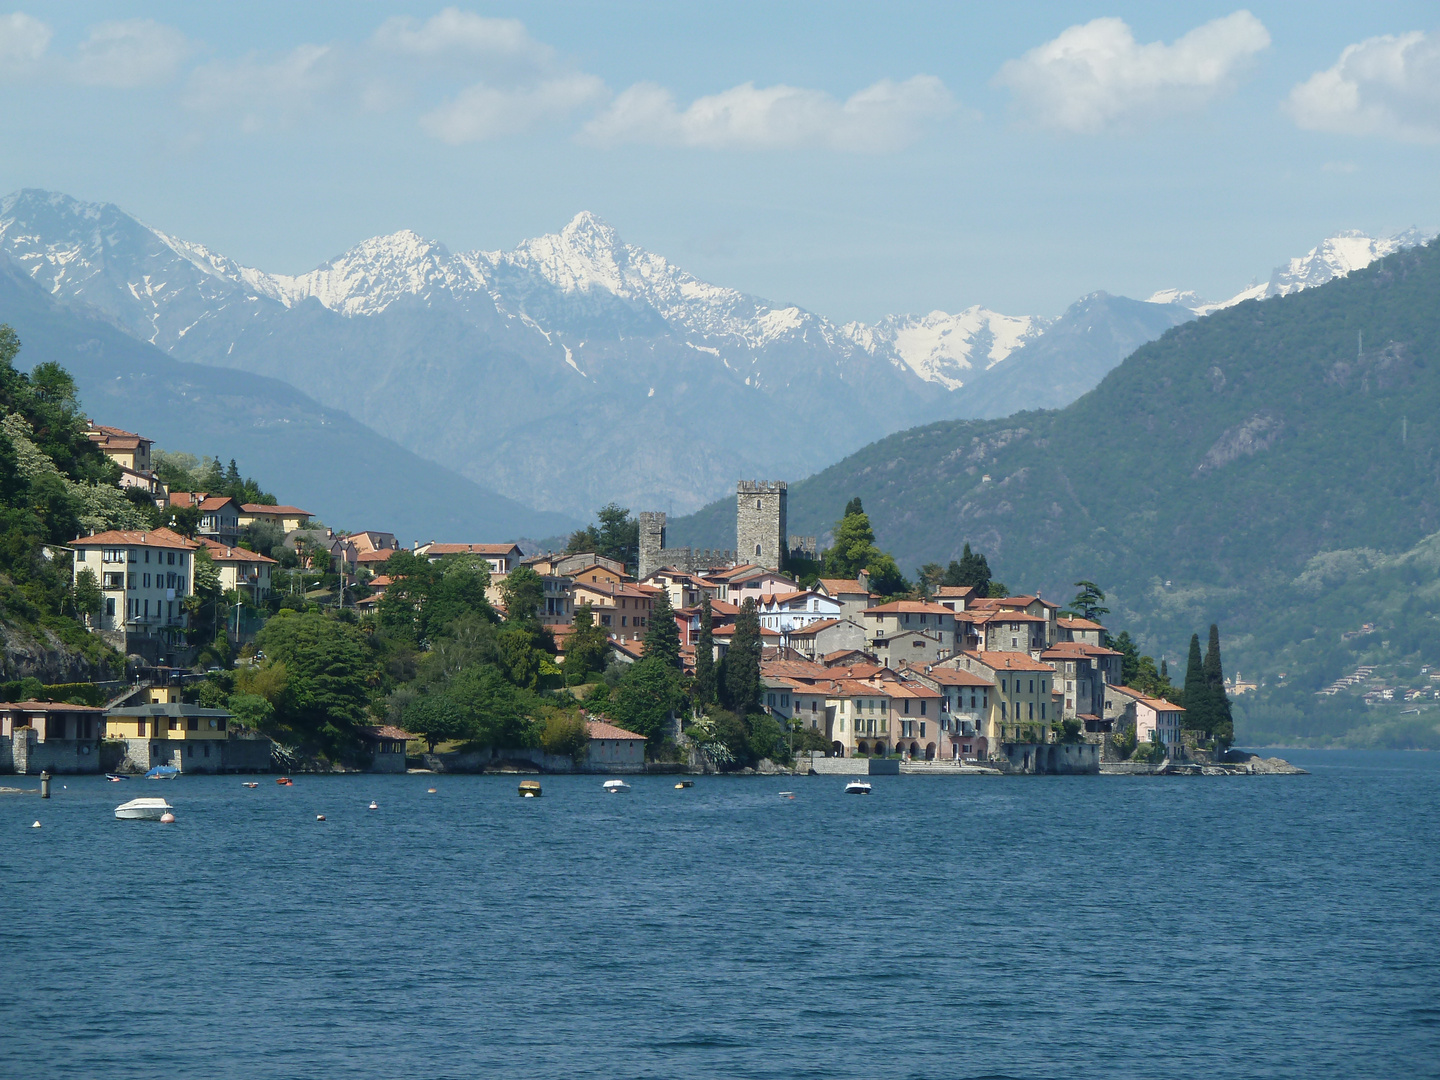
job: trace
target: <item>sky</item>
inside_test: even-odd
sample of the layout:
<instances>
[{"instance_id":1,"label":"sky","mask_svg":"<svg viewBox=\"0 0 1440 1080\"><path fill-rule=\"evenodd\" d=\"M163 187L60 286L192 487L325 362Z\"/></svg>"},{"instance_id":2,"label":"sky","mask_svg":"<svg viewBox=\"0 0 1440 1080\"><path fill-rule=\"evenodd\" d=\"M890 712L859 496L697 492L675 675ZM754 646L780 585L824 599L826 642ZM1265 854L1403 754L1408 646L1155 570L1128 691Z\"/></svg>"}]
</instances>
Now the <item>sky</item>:
<instances>
[{"instance_id":1,"label":"sky","mask_svg":"<svg viewBox=\"0 0 1440 1080\"><path fill-rule=\"evenodd\" d=\"M302 273L367 238L408 227L455 250L509 248L591 210L629 242L659 253L704 279L845 321L981 305L1010 314L1053 315L1097 288L1138 298L1171 286L1222 299L1343 228L1379 235L1440 225L1440 4L1008 3L483 3L454 7L408 3L70 3L0 9L0 193L33 186L118 205L155 227L271 272Z\"/></svg>"}]
</instances>

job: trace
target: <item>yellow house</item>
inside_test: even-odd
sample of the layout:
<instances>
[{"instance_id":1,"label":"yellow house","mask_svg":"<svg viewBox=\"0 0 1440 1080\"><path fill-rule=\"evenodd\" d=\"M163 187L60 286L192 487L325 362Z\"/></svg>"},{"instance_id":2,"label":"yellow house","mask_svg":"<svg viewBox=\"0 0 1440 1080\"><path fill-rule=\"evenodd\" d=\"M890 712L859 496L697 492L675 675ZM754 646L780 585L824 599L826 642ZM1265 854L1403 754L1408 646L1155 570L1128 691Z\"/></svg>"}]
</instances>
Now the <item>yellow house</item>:
<instances>
[{"instance_id":1,"label":"yellow house","mask_svg":"<svg viewBox=\"0 0 1440 1080\"><path fill-rule=\"evenodd\" d=\"M292 506L257 504L241 504L238 524L242 529L257 521L275 525L287 534L295 530L306 528L314 515L308 512Z\"/></svg>"},{"instance_id":2,"label":"yellow house","mask_svg":"<svg viewBox=\"0 0 1440 1080\"><path fill-rule=\"evenodd\" d=\"M992 748L1001 743L1043 743L1048 741L1051 724L1059 718L1052 696L1055 671L1050 665L1034 659L1026 652L983 651L965 651L935 667L952 667L978 675L990 682L989 709L983 721L983 733Z\"/></svg>"},{"instance_id":3,"label":"yellow house","mask_svg":"<svg viewBox=\"0 0 1440 1080\"><path fill-rule=\"evenodd\" d=\"M208 552L219 573L222 589L226 591L236 591L248 597L252 604L259 604L271 593L271 569L277 564L275 560L255 552L202 538L201 542Z\"/></svg>"}]
</instances>

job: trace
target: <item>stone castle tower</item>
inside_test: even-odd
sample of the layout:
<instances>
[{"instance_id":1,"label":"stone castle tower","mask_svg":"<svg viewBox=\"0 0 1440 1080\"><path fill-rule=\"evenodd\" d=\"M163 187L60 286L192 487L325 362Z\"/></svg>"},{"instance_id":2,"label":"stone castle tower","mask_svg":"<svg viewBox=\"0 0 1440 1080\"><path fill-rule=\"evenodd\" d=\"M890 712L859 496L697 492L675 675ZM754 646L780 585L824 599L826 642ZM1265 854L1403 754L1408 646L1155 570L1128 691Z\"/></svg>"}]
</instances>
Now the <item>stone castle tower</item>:
<instances>
[{"instance_id":1,"label":"stone castle tower","mask_svg":"<svg viewBox=\"0 0 1440 1080\"><path fill-rule=\"evenodd\" d=\"M663 512L644 511L639 513L638 576L641 580L665 565L663 554L665 547L667 515Z\"/></svg>"},{"instance_id":2,"label":"stone castle tower","mask_svg":"<svg viewBox=\"0 0 1440 1080\"><path fill-rule=\"evenodd\" d=\"M787 482L740 481L737 486L737 540L736 559L739 564L753 563L778 572L783 566L788 546L787 523Z\"/></svg>"}]
</instances>

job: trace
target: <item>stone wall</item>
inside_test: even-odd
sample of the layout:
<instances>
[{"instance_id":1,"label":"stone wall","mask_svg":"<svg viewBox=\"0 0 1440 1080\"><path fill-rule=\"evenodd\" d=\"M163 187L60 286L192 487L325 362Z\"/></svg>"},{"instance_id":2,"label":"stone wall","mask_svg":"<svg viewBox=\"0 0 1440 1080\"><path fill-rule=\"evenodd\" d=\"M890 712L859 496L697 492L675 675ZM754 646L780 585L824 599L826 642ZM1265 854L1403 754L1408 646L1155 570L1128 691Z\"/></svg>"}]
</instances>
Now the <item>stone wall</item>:
<instances>
[{"instance_id":1,"label":"stone wall","mask_svg":"<svg viewBox=\"0 0 1440 1080\"><path fill-rule=\"evenodd\" d=\"M669 548L665 546L667 517L664 512L644 511L639 514L638 578L643 579L655 571L668 567L687 573L693 573L721 566L733 566L736 561L734 550L689 548Z\"/></svg>"},{"instance_id":2,"label":"stone wall","mask_svg":"<svg viewBox=\"0 0 1440 1080\"><path fill-rule=\"evenodd\" d=\"M273 771L271 739L266 738L233 737L225 740L182 740L126 739L123 759L116 770L134 774L142 774L159 765L174 765L183 773L244 773Z\"/></svg>"},{"instance_id":3,"label":"stone wall","mask_svg":"<svg viewBox=\"0 0 1440 1080\"><path fill-rule=\"evenodd\" d=\"M55 739L39 742L34 729L22 728L16 730L10 744L11 772L22 775L35 775L45 771L54 774L71 774L98 773L102 771L99 740L81 740Z\"/></svg>"},{"instance_id":4,"label":"stone wall","mask_svg":"<svg viewBox=\"0 0 1440 1080\"><path fill-rule=\"evenodd\" d=\"M1099 774L1100 747L1093 743L1004 743L995 745L991 754L991 763L1006 772L1043 775Z\"/></svg>"}]
</instances>

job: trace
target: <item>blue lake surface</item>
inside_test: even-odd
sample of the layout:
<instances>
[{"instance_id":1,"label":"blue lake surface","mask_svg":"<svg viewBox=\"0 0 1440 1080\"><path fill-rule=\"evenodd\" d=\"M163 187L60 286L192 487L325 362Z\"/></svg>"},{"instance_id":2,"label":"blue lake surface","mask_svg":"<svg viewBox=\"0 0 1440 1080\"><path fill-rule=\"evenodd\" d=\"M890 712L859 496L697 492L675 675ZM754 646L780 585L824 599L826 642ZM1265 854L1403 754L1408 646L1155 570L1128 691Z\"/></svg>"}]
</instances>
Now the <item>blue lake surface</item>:
<instances>
[{"instance_id":1,"label":"blue lake surface","mask_svg":"<svg viewBox=\"0 0 1440 1080\"><path fill-rule=\"evenodd\" d=\"M0 1075L7 1077L265 1078L434 1077L1415 1077L1440 1075L1440 755L1285 752L1313 776L1230 778L1044 778L875 777L872 797L844 796L842 778L699 778L685 791L664 777L634 778L630 795L604 795L600 777L545 777L542 800L519 800L512 777L309 777L247 791L236 776L111 784L100 778L56 778L53 797L0 795L0 970L4 991ZM177 824L115 821L112 807L134 796L164 794L176 806ZM0 784L36 787L35 777L0 777Z\"/></svg>"}]
</instances>

